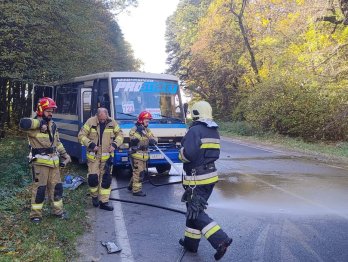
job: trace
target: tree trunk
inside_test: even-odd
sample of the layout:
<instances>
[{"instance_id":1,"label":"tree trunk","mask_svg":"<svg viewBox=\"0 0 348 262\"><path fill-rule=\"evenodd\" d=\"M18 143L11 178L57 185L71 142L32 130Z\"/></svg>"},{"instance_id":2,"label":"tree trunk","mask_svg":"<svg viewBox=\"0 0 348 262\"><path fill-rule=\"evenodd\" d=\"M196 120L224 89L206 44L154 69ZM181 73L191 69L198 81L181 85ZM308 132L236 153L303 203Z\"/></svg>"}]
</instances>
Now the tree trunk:
<instances>
[{"instance_id":1,"label":"tree trunk","mask_svg":"<svg viewBox=\"0 0 348 262\"><path fill-rule=\"evenodd\" d=\"M12 98L11 95L13 87L13 80L9 80L8 82L7 97L6 103L7 107L6 110L6 116L5 123L7 123L7 127L11 126L10 125L11 113L11 102Z\"/></svg>"},{"instance_id":2,"label":"tree trunk","mask_svg":"<svg viewBox=\"0 0 348 262\"><path fill-rule=\"evenodd\" d=\"M27 87L27 93L28 93L26 98L25 105L26 105L25 107L25 111L23 113L23 117L30 117L32 110L32 96L33 84L28 84Z\"/></svg>"},{"instance_id":3,"label":"tree trunk","mask_svg":"<svg viewBox=\"0 0 348 262\"><path fill-rule=\"evenodd\" d=\"M5 126L7 115L7 88L8 80L4 78L0 78L0 139L5 137Z\"/></svg>"},{"instance_id":4,"label":"tree trunk","mask_svg":"<svg viewBox=\"0 0 348 262\"><path fill-rule=\"evenodd\" d=\"M233 15L237 17L239 26L243 37L244 43L249 53L251 61L251 66L256 76L257 81L260 82L259 72L258 69L254 53L252 49L248 38L247 31L245 27L243 22L244 12L247 1L248 0L243 0L241 9L239 13L236 12L234 8L234 5L233 0L232 0L230 6L230 11L231 11Z\"/></svg>"}]
</instances>

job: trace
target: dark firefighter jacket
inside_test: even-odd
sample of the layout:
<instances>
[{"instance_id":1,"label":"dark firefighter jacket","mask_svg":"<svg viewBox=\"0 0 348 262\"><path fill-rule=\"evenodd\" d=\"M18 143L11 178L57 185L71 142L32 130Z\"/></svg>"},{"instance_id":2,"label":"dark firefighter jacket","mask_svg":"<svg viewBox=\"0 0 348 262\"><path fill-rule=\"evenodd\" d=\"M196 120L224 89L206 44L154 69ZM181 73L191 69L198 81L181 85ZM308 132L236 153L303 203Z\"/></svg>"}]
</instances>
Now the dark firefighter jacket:
<instances>
[{"instance_id":1,"label":"dark firefighter jacket","mask_svg":"<svg viewBox=\"0 0 348 262\"><path fill-rule=\"evenodd\" d=\"M217 127L208 127L206 123L195 120L182 140L181 144L182 146L179 153L179 158L184 163L183 167L186 173L183 182L184 185L205 185L215 183L218 181L218 177L214 162L219 158L220 152L220 138Z\"/></svg>"}]
</instances>

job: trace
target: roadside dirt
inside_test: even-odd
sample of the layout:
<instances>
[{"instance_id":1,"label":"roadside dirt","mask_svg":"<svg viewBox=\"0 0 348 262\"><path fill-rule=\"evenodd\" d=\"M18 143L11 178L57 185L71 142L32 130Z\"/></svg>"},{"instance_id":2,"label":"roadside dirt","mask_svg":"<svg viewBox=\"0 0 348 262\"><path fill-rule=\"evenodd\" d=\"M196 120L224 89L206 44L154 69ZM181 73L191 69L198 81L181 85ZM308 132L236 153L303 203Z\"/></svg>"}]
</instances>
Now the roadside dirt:
<instances>
[{"instance_id":1,"label":"roadside dirt","mask_svg":"<svg viewBox=\"0 0 348 262\"><path fill-rule=\"evenodd\" d=\"M88 220L88 224L89 226L86 230L84 234L78 239L76 246L79 255L77 259L78 262L88 262L86 261L94 262L101 261L101 256L97 254L96 255L97 246L96 248L97 243L95 231L95 224L97 220L96 217L96 208L95 208L90 207L87 211L87 215L88 214L86 218Z\"/></svg>"}]
</instances>

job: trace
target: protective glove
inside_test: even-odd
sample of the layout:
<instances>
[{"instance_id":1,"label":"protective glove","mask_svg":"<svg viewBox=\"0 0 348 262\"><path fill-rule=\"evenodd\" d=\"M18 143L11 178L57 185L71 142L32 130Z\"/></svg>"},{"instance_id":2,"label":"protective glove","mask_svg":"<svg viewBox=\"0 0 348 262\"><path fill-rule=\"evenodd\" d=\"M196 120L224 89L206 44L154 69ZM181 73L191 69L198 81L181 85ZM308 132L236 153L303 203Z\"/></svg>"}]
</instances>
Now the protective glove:
<instances>
[{"instance_id":1,"label":"protective glove","mask_svg":"<svg viewBox=\"0 0 348 262\"><path fill-rule=\"evenodd\" d=\"M131 139L130 142L130 146L132 147L136 147L140 141L138 138L133 138L135 139Z\"/></svg>"},{"instance_id":2,"label":"protective glove","mask_svg":"<svg viewBox=\"0 0 348 262\"><path fill-rule=\"evenodd\" d=\"M104 170L106 175L107 174L111 174L112 170L113 162L113 158L111 155L105 163Z\"/></svg>"},{"instance_id":3,"label":"protective glove","mask_svg":"<svg viewBox=\"0 0 348 262\"><path fill-rule=\"evenodd\" d=\"M68 154L64 154L62 157L62 161L60 163L60 167L66 167L67 164L71 162L71 158Z\"/></svg>"},{"instance_id":4,"label":"protective glove","mask_svg":"<svg viewBox=\"0 0 348 262\"><path fill-rule=\"evenodd\" d=\"M182 195L181 202L188 202L188 199L192 197L191 196L193 193L191 188L189 187L188 186L185 190L184 194Z\"/></svg>"},{"instance_id":5,"label":"protective glove","mask_svg":"<svg viewBox=\"0 0 348 262\"><path fill-rule=\"evenodd\" d=\"M93 142L91 142L88 147L89 149L94 151L94 150L96 146L97 145Z\"/></svg>"},{"instance_id":6,"label":"protective glove","mask_svg":"<svg viewBox=\"0 0 348 262\"><path fill-rule=\"evenodd\" d=\"M118 148L116 143L113 142L109 148L109 152L112 152Z\"/></svg>"},{"instance_id":7,"label":"protective glove","mask_svg":"<svg viewBox=\"0 0 348 262\"><path fill-rule=\"evenodd\" d=\"M187 219L191 220L197 218L199 214L199 212L198 208L191 203L192 199L193 191L189 186L185 191L183 195L182 194L181 202L186 202L187 210L186 215Z\"/></svg>"},{"instance_id":8,"label":"protective glove","mask_svg":"<svg viewBox=\"0 0 348 262\"><path fill-rule=\"evenodd\" d=\"M195 195L194 196L192 202L194 202L197 207L198 207L200 211L202 211L206 209L207 209L208 201L207 203L206 199L201 196L197 194Z\"/></svg>"},{"instance_id":9,"label":"protective glove","mask_svg":"<svg viewBox=\"0 0 348 262\"><path fill-rule=\"evenodd\" d=\"M201 212L207 208L206 206L208 205L207 201L202 197L200 195L194 194L192 196L192 200L188 202L187 203L187 214L186 214L188 219L192 219L193 220L197 219L197 218Z\"/></svg>"},{"instance_id":10,"label":"protective glove","mask_svg":"<svg viewBox=\"0 0 348 262\"><path fill-rule=\"evenodd\" d=\"M187 203L186 206L187 206L186 217L189 220L196 220L198 218L199 212L198 208L195 206L191 205Z\"/></svg>"},{"instance_id":11,"label":"protective glove","mask_svg":"<svg viewBox=\"0 0 348 262\"><path fill-rule=\"evenodd\" d=\"M208 204L206 200L201 196L197 194L196 193L192 188L188 187L185 191L183 195L181 200L182 202L186 202L187 206L187 211L186 215L187 219L192 220L196 220L199 214L199 213L206 209Z\"/></svg>"},{"instance_id":12,"label":"protective glove","mask_svg":"<svg viewBox=\"0 0 348 262\"><path fill-rule=\"evenodd\" d=\"M136 133L137 131L139 134L143 134L143 132L145 129L143 125L137 125Z\"/></svg>"},{"instance_id":13,"label":"protective glove","mask_svg":"<svg viewBox=\"0 0 348 262\"><path fill-rule=\"evenodd\" d=\"M151 138L149 140L149 144L150 146L154 146L157 145L157 141L155 139Z\"/></svg>"}]
</instances>

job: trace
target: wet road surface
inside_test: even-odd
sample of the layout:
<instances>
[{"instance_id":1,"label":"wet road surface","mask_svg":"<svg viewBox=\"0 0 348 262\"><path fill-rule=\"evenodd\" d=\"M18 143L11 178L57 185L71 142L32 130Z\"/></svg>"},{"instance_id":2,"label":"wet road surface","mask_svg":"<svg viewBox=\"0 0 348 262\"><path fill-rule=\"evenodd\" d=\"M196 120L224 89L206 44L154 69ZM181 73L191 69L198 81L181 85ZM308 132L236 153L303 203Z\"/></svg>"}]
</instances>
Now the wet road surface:
<instances>
[{"instance_id":1,"label":"wet road surface","mask_svg":"<svg viewBox=\"0 0 348 262\"><path fill-rule=\"evenodd\" d=\"M234 240L231 246L221 261L348 261L348 172L345 167L333 166L293 154L236 143L229 139L224 139L222 145L221 157L217 162L220 180L209 200L207 212ZM134 204L113 202L115 208L114 215L115 240L123 249L121 254L112 255L112 260L108 254L102 255L100 261L138 261L147 262L178 261L181 249L177 240L184 235L185 223L184 215L170 211ZM180 202L183 191L181 184L157 187L145 182L143 190L147 192L146 198L135 197L126 190L113 191L113 197L165 206L180 210L185 210L184 204ZM186 253L181 261L214 261L213 255L215 251L203 237L197 254ZM169 181L179 181L180 177L172 167L171 176L155 178L156 183L165 183ZM120 177L112 183L114 187L124 186L128 183L129 177Z\"/></svg>"},{"instance_id":2,"label":"wet road surface","mask_svg":"<svg viewBox=\"0 0 348 262\"><path fill-rule=\"evenodd\" d=\"M222 154L217 164L220 175L220 180L216 187L216 192L212 202L217 204L220 208L230 208L238 210L252 210L256 212L277 212L293 214L333 214L348 218L348 169L340 167L335 167L299 156L295 156L276 151L272 152L266 149L256 149L251 147L234 144L226 141L222 150Z\"/></svg>"}]
</instances>

